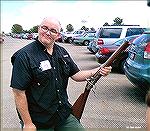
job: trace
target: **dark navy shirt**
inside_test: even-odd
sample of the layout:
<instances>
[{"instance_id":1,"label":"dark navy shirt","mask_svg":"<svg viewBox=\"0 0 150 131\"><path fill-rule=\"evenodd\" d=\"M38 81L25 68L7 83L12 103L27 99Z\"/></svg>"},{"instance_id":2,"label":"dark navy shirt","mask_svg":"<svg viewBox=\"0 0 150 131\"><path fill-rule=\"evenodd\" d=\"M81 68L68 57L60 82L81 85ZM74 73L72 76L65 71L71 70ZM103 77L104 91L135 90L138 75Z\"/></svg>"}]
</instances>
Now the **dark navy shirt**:
<instances>
[{"instance_id":1,"label":"dark navy shirt","mask_svg":"<svg viewBox=\"0 0 150 131\"><path fill-rule=\"evenodd\" d=\"M56 44L54 46L52 55L48 54L44 46L37 40L36 40L14 53L12 57L11 56L11 61L13 66L11 82L11 87L14 88L21 90L25 90L26 95L27 97L29 112L33 121L34 122L43 123L43 124L47 122L53 115L56 111L62 119L66 117L70 114L71 110L71 105L68 101L67 91L66 90L68 83L68 81L69 77L75 74L80 70L71 58L67 51L62 47Z\"/></svg>"}]
</instances>

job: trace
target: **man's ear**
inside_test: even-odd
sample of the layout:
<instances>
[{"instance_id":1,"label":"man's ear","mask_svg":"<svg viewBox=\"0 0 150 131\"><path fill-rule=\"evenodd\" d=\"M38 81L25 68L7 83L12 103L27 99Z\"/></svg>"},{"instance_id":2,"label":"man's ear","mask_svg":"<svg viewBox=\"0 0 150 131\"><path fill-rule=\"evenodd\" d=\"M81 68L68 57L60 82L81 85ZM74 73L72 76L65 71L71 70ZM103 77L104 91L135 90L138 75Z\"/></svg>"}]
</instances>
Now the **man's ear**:
<instances>
[{"instance_id":1,"label":"man's ear","mask_svg":"<svg viewBox=\"0 0 150 131\"><path fill-rule=\"evenodd\" d=\"M57 40L59 38L61 34L59 32L57 35Z\"/></svg>"}]
</instances>

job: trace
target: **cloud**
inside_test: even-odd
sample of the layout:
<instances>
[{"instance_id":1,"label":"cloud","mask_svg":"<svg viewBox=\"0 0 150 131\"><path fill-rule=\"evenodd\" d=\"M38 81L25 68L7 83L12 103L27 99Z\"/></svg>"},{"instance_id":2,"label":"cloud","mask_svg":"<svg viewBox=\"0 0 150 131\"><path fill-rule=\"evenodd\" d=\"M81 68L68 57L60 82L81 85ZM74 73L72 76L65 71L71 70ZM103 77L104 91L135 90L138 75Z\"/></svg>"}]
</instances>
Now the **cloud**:
<instances>
[{"instance_id":1,"label":"cloud","mask_svg":"<svg viewBox=\"0 0 150 131\"><path fill-rule=\"evenodd\" d=\"M75 29L80 28L84 25L91 27L97 28L101 26L106 22L107 22L112 25L114 18L118 17L122 18L124 23L127 24L139 24L145 26L150 26L150 20L148 12L150 12L150 8L146 6L148 5L146 1L30 1L26 2L26 4L20 8L17 5L17 0L16 2L16 6L14 6L13 11L13 12L6 7L9 12L2 12L2 29L6 30L10 30L12 25L13 24L17 23L22 25L24 29L29 29L36 25L40 24L41 21L44 17L49 16L54 16L59 19L62 25L63 29L65 29L67 24L71 24L73 25ZM88 21L84 23L83 23L82 20Z\"/></svg>"}]
</instances>

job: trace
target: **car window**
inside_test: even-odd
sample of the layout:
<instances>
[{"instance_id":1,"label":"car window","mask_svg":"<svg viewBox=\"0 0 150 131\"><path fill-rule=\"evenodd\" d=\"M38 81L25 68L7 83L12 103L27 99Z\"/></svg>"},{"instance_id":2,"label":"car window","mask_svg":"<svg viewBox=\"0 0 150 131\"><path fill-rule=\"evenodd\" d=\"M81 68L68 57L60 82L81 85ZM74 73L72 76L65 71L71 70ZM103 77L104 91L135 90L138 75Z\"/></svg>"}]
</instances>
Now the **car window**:
<instances>
[{"instance_id":1,"label":"car window","mask_svg":"<svg viewBox=\"0 0 150 131\"><path fill-rule=\"evenodd\" d=\"M141 34L144 32L144 28L128 28L127 30L126 37L129 36Z\"/></svg>"},{"instance_id":2,"label":"car window","mask_svg":"<svg viewBox=\"0 0 150 131\"><path fill-rule=\"evenodd\" d=\"M117 41L114 43L116 46L119 46L123 43L124 39L122 39Z\"/></svg>"},{"instance_id":3,"label":"car window","mask_svg":"<svg viewBox=\"0 0 150 131\"><path fill-rule=\"evenodd\" d=\"M136 45L141 44L139 45L145 44L149 42L150 42L150 34L144 34L142 35L133 41L133 44Z\"/></svg>"},{"instance_id":4,"label":"car window","mask_svg":"<svg viewBox=\"0 0 150 131\"><path fill-rule=\"evenodd\" d=\"M94 37L95 34L93 33L89 33L85 36L90 37Z\"/></svg>"},{"instance_id":5,"label":"car window","mask_svg":"<svg viewBox=\"0 0 150 131\"><path fill-rule=\"evenodd\" d=\"M103 38L120 38L121 32L122 32L122 28L103 28L101 31L100 36L98 37Z\"/></svg>"}]
</instances>

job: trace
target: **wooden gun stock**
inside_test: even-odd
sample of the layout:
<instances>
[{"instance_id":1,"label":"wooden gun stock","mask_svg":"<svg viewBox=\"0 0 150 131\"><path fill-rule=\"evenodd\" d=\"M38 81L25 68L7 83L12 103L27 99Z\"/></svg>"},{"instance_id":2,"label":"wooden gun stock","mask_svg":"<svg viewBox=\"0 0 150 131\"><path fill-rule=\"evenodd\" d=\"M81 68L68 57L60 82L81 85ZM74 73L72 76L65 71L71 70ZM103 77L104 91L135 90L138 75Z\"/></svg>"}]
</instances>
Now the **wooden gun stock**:
<instances>
[{"instance_id":1,"label":"wooden gun stock","mask_svg":"<svg viewBox=\"0 0 150 131\"><path fill-rule=\"evenodd\" d=\"M100 75L100 69L88 80L87 79L87 83L84 91L78 98L75 102L73 106L72 107L72 111L75 117L79 120L80 120L85 106L87 99L91 89L93 86L99 79L102 75ZM105 67L110 66L114 60L118 57L120 53L126 49L129 45L129 42L127 41L125 41L107 60L105 63L100 66L100 68Z\"/></svg>"}]
</instances>

